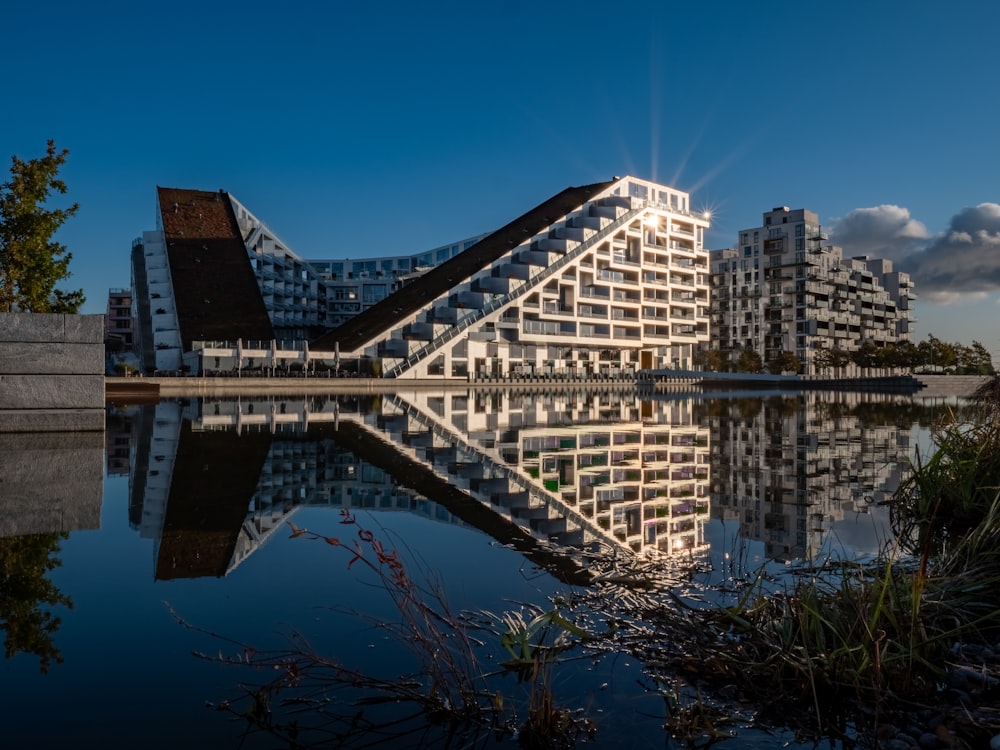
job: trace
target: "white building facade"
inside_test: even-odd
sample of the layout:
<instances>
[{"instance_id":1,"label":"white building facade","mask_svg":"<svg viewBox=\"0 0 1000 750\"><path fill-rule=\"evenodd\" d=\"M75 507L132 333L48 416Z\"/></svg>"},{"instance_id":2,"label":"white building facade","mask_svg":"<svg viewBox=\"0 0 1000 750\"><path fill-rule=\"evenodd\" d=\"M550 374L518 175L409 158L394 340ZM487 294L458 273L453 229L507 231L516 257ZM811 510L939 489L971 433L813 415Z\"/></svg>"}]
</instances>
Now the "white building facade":
<instances>
[{"instance_id":1,"label":"white building facade","mask_svg":"<svg viewBox=\"0 0 1000 750\"><path fill-rule=\"evenodd\" d=\"M695 346L709 339L709 262L703 239L709 217L691 212L688 194L663 185L626 176L598 186L597 193L562 216L552 217L541 230L507 241L507 249L489 263L468 269L468 275L454 277L416 310L400 316L388 330L352 349L349 342L339 342L341 354L367 357L379 361L387 376L402 378L491 378L590 379L594 377L631 377L639 368L690 367Z\"/></svg>"},{"instance_id":2,"label":"white building facade","mask_svg":"<svg viewBox=\"0 0 1000 750\"><path fill-rule=\"evenodd\" d=\"M894 271L890 260L863 257L845 258L842 248L826 245L817 214L809 210L778 207L763 214L763 226L740 230L736 247L711 252L712 294L712 348L734 364L743 350L756 351L765 365L784 351L797 355L805 375L815 374L815 353L826 348L854 352L867 340L879 347L908 340L911 326L912 302L917 298L908 274Z\"/></svg>"}]
</instances>

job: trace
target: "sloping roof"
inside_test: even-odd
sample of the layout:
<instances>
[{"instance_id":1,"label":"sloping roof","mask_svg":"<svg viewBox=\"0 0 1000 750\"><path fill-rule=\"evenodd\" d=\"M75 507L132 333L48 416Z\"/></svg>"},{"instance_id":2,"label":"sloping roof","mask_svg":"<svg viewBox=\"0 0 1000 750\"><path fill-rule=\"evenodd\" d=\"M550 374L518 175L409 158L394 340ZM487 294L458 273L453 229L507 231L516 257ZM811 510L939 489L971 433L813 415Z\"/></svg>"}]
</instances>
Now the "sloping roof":
<instances>
[{"instance_id":1,"label":"sloping roof","mask_svg":"<svg viewBox=\"0 0 1000 750\"><path fill-rule=\"evenodd\" d=\"M272 340L274 333L227 193L158 187L159 205L183 346L189 351L193 340Z\"/></svg>"},{"instance_id":2,"label":"sloping roof","mask_svg":"<svg viewBox=\"0 0 1000 750\"><path fill-rule=\"evenodd\" d=\"M369 342L477 272L490 265L505 254L612 185L613 180L584 186L568 188L542 203L451 259L432 269L418 279L389 296L340 326L319 336L310 346L317 350L332 350L338 341L342 351L353 351Z\"/></svg>"}]
</instances>

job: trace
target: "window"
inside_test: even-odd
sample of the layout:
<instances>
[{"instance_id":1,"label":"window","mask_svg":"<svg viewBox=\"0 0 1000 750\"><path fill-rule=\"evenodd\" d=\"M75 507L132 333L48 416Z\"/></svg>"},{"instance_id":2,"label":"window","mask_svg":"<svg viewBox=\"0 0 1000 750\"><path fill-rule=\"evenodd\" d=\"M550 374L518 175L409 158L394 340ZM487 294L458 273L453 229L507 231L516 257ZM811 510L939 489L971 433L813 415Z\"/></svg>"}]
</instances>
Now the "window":
<instances>
[{"instance_id":1,"label":"window","mask_svg":"<svg viewBox=\"0 0 1000 750\"><path fill-rule=\"evenodd\" d=\"M629 192L631 196L643 199L647 199L648 191L647 186L629 182Z\"/></svg>"},{"instance_id":2,"label":"window","mask_svg":"<svg viewBox=\"0 0 1000 750\"><path fill-rule=\"evenodd\" d=\"M380 285L365 285L363 288L363 302L366 304L373 304L380 301L386 297L386 286L382 284Z\"/></svg>"}]
</instances>

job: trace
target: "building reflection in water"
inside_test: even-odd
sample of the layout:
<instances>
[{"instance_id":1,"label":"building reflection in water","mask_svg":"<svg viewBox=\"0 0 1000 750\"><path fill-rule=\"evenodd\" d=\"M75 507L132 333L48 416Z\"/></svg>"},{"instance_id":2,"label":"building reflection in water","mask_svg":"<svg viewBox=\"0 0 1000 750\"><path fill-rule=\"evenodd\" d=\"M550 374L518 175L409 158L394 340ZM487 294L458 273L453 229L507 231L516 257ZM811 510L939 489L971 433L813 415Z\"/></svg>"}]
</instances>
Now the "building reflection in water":
<instances>
[{"instance_id":1,"label":"building reflection in water","mask_svg":"<svg viewBox=\"0 0 1000 750\"><path fill-rule=\"evenodd\" d=\"M143 536L157 539L156 578L224 575L236 567L302 506L407 511L448 523L467 523L520 550L567 580L576 580L580 565L551 550L621 547L637 553L694 554L706 551L705 528L710 515L737 520L745 537L762 540L775 558L807 557L817 550L831 521L895 488L899 462L908 452L907 431L893 426L868 426L856 408L867 399L838 394L836 406L814 395L780 399L707 400L682 397L640 398L631 391L420 391L364 397L227 399L162 402L136 415L136 442L130 455L131 521Z\"/></svg>"},{"instance_id":2,"label":"building reflection in water","mask_svg":"<svg viewBox=\"0 0 1000 750\"><path fill-rule=\"evenodd\" d=\"M738 521L742 537L763 542L766 556L774 560L813 559L822 549L833 524L853 514L868 513L898 488L910 454L910 420L903 429L898 414L913 409L910 397L879 394L812 392L780 397L754 397L704 403L700 410L712 426L712 514L724 519Z\"/></svg>"}]
</instances>

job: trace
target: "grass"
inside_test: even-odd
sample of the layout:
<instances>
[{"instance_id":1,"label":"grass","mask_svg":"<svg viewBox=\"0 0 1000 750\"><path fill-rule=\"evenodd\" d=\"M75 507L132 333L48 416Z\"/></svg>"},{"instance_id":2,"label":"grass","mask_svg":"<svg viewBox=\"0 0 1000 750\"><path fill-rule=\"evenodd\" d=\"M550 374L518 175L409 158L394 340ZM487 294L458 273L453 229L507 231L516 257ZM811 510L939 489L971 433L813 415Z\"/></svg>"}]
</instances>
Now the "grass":
<instances>
[{"instance_id":1,"label":"grass","mask_svg":"<svg viewBox=\"0 0 1000 750\"><path fill-rule=\"evenodd\" d=\"M318 652L300 635L295 635L286 650L264 651L211 634L236 648L228 654L198 654L204 659L266 671L272 678L243 687L242 694L215 707L245 720L248 731L269 733L292 747L339 746L355 742L392 743L423 733L433 737L427 744L473 746L485 738L517 737L523 747L569 747L581 736L592 736L596 726L581 714L559 707L547 680L561 653L589 634L558 611L529 606L501 614L453 612L438 587L413 579L396 549L389 549L346 508L340 521L349 533L334 537L289 524L292 538L324 543L348 555L347 569L359 566L376 575L376 583L392 601L399 619L375 624L409 649L417 667L406 674L376 675ZM495 686L507 675L514 675L520 690L507 696ZM508 654L499 669L489 663L493 649Z\"/></svg>"},{"instance_id":2,"label":"grass","mask_svg":"<svg viewBox=\"0 0 1000 750\"><path fill-rule=\"evenodd\" d=\"M702 621L714 624L715 639L728 647L702 649L722 678L746 686L769 684L769 698L786 718L804 694L810 696L811 725L824 732L836 731L846 713L857 717L859 708L872 717L871 727L911 705L940 705L950 654L958 643L994 644L1000 636L1000 613L995 592L1000 590L1000 380L994 379L978 393L978 408L965 420L949 418L934 430L935 451L926 461L917 460L891 503L896 542L875 565L841 565L838 571L822 570L780 594L748 598L729 609L705 613ZM966 727L975 746L997 731L998 726Z\"/></svg>"},{"instance_id":3,"label":"grass","mask_svg":"<svg viewBox=\"0 0 1000 750\"><path fill-rule=\"evenodd\" d=\"M873 564L829 563L784 586L765 580L763 573L730 577L727 587L699 600L680 597L654 583L623 596L620 587L589 593L586 607L616 613L616 646L633 652L659 677L663 692L678 697L668 725L675 737L691 739L692 726L703 728L749 702L758 708L760 720L797 728L815 738L864 737L874 746L876 729L886 722L904 722L906 714L925 707L946 715L955 733L954 746L981 747L1000 731L1000 719L972 719L971 707L950 704L944 688L963 644L995 645L1000 637L1000 451L1000 381L994 379L982 392L975 410L941 422L934 431L935 451L924 461L914 462L912 474L892 499L893 527L897 535ZM998 684L995 666L969 665L985 684ZM729 703L707 711L706 693L731 696Z\"/></svg>"},{"instance_id":4,"label":"grass","mask_svg":"<svg viewBox=\"0 0 1000 750\"><path fill-rule=\"evenodd\" d=\"M285 694L283 709L329 718L327 741L365 732L408 731L418 722L518 738L529 747L567 747L594 732L594 725L558 705L549 685L566 652L629 653L642 661L664 699L667 730L691 748L727 735L721 728L748 704L756 707L758 721L798 727L803 735L874 744L877 728L924 707L947 715L955 747L983 747L1000 729L1000 720L973 719L969 707L949 704L942 690L960 644L995 644L1000 638L1000 609L995 591L1000 590L1000 379L984 388L976 410L942 421L934 431L935 449L929 457L915 459L911 474L890 502L895 539L874 564L828 563L782 587L766 579L764 570L730 576L714 599L682 591L684 573L674 561L669 572L644 560L606 556L593 564L595 585L564 595L549 609L536 607L501 613L452 613L440 592L414 583L396 553L388 550L348 512L342 522L354 531L348 541L292 527L292 536L323 542L349 553L348 567L360 564L374 571L401 615L392 632L411 646L420 666L416 674L378 679L330 661L300 642L286 652L235 659L280 672L271 683L246 691L239 713L256 725L286 737L300 730L298 723L275 724L274 699ZM368 720L365 709L391 702L412 706L415 712L387 728ZM494 687L497 674L514 672L530 690L519 703ZM332 710L329 698L334 687L353 691L355 718L346 722L343 704ZM483 669L484 644L508 655L501 671ZM973 665L988 683L996 678L985 665ZM473 744L465 734L459 745Z\"/></svg>"}]
</instances>

